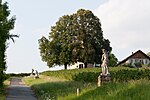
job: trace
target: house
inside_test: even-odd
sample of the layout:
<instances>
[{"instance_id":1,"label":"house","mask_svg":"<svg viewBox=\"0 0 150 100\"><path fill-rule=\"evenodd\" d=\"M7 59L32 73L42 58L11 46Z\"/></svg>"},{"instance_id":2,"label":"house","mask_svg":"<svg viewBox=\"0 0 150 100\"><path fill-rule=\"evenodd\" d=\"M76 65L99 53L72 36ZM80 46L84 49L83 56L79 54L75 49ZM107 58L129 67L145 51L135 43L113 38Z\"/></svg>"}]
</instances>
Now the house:
<instances>
[{"instance_id":1,"label":"house","mask_svg":"<svg viewBox=\"0 0 150 100\"><path fill-rule=\"evenodd\" d=\"M72 65L68 66L68 69L77 69L84 68L84 63L80 62L76 62L78 63L70 64Z\"/></svg>"},{"instance_id":2,"label":"house","mask_svg":"<svg viewBox=\"0 0 150 100\"><path fill-rule=\"evenodd\" d=\"M148 65L150 62L150 57L140 50L136 51L135 53L133 53L129 56L117 64L118 65L123 65L128 64L135 65L136 63L140 63L144 65Z\"/></svg>"},{"instance_id":3,"label":"house","mask_svg":"<svg viewBox=\"0 0 150 100\"><path fill-rule=\"evenodd\" d=\"M83 62L78 62L73 64L69 66L68 65L68 69L78 69L85 68L85 66ZM93 68L95 66L92 64L87 64L87 68Z\"/></svg>"}]
</instances>

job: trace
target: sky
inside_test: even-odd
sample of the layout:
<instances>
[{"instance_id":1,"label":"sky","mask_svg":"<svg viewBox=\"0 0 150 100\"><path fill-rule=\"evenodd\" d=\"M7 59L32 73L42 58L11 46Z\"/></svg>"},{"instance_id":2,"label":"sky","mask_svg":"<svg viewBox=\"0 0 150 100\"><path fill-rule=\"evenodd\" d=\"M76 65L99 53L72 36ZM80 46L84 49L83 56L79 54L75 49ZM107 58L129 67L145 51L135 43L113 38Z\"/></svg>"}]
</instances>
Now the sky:
<instances>
[{"instance_id":1,"label":"sky","mask_svg":"<svg viewBox=\"0 0 150 100\"><path fill-rule=\"evenodd\" d=\"M7 67L6 73L20 73L31 72L31 68L38 70L39 72L47 70L54 70L47 67L46 63L41 60L39 48L38 41L42 36L48 37L48 33L50 32L51 28L61 16L74 13L80 8L91 10L101 21L104 38L110 39L111 44L110 44L113 49L112 51L118 59L119 61L122 60L128 56L133 52L135 52L139 49L146 53L149 52L150 34L149 35L150 30L149 25L150 27L150 5L149 7L150 1L148 0L42 0L3 0L3 2L7 1L9 8L11 11L11 16L15 15L16 17L15 29L10 32L13 34L19 34L20 38L16 38L15 43L8 41L10 43L6 53L7 53L7 63L8 69Z\"/></svg>"}]
</instances>

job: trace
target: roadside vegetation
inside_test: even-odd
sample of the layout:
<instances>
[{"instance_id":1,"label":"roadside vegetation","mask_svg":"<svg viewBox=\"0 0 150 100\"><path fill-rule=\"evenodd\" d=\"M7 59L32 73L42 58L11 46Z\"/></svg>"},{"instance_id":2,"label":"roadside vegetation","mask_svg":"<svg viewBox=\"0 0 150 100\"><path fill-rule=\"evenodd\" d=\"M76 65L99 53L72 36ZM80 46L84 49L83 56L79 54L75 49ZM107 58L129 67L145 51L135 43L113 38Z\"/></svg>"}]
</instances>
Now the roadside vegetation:
<instances>
[{"instance_id":1,"label":"roadside vegetation","mask_svg":"<svg viewBox=\"0 0 150 100\"><path fill-rule=\"evenodd\" d=\"M10 81L8 80L10 79L8 79L4 81L3 84L3 85L0 89L0 100L6 100L6 89L8 86Z\"/></svg>"},{"instance_id":2,"label":"roadside vegetation","mask_svg":"<svg viewBox=\"0 0 150 100\"><path fill-rule=\"evenodd\" d=\"M92 82L97 82L97 77L99 76L101 69L102 68L86 68L84 69L78 69L68 70L52 71L46 71L42 73L41 74L49 76L52 76L65 79L75 81ZM136 68L120 67L109 67L109 71L111 74L112 82L126 82L131 80L135 80L144 79L142 78L150 79L150 70L148 69L140 68Z\"/></svg>"},{"instance_id":3,"label":"roadside vegetation","mask_svg":"<svg viewBox=\"0 0 150 100\"><path fill-rule=\"evenodd\" d=\"M17 35L11 34L10 31L14 28L15 20L16 20L15 16L12 16L11 18L10 14L10 10L7 2L4 2L3 4L2 0L0 0L0 88L2 88L4 80L5 80L5 75L4 71L6 71L6 51L9 45L8 44L8 40L10 40L11 39L14 43L14 38L19 36Z\"/></svg>"},{"instance_id":4,"label":"roadside vegetation","mask_svg":"<svg viewBox=\"0 0 150 100\"><path fill-rule=\"evenodd\" d=\"M86 100L84 99L89 100L149 100L150 96L148 93L150 90L150 81L145 79L141 79L139 80L132 80L128 82L120 83L110 83L106 85L104 85L88 92L81 94L81 96L77 97L71 100Z\"/></svg>"},{"instance_id":5,"label":"roadside vegetation","mask_svg":"<svg viewBox=\"0 0 150 100\"><path fill-rule=\"evenodd\" d=\"M71 96L72 97L76 96L76 91L78 87L79 89L83 91L81 92L92 90L90 89L95 89L96 87L96 83L90 82L88 83L86 82L72 81L61 78L54 77L50 76L40 75L40 78L39 79L35 79L32 77L26 77L23 79L25 83L31 86L31 87L34 91L39 99L40 100L47 100L51 99L54 100L58 99L61 100L67 96Z\"/></svg>"},{"instance_id":6,"label":"roadside vegetation","mask_svg":"<svg viewBox=\"0 0 150 100\"><path fill-rule=\"evenodd\" d=\"M150 70L146 69L124 68L126 67L111 67L110 70L112 80L110 83L104 84L103 83L101 87L97 87L97 78L101 70L100 68L94 68L78 69L68 70L52 71L48 71L41 73L40 74L40 78L38 79L34 79L34 78L30 76L24 78L24 82L32 87L36 94L39 99L40 100L50 100L48 99L55 100L105 100L110 100L108 99L115 100L149 100L150 96L148 93L150 90L150 80L149 82L150 76ZM78 97L77 94L77 89L81 90L80 91Z\"/></svg>"},{"instance_id":7,"label":"roadside vegetation","mask_svg":"<svg viewBox=\"0 0 150 100\"><path fill-rule=\"evenodd\" d=\"M6 65L7 61L6 63L7 58L6 55L6 51L9 46L8 40L10 40L11 39L14 43L14 38L19 36L17 35L11 34L10 31L14 28L15 20L16 20L15 16L10 16L10 10L7 2L2 2L2 0L0 0L0 100L5 100L5 95L6 97L5 91L6 85L4 81L7 79L5 72L7 67Z\"/></svg>"},{"instance_id":8,"label":"roadside vegetation","mask_svg":"<svg viewBox=\"0 0 150 100\"><path fill-rule=\"evenodd\" d=\"M5 92L4 85L1 89L0 87L0 100L5 100Z\"/></svg>"}]
</instances>

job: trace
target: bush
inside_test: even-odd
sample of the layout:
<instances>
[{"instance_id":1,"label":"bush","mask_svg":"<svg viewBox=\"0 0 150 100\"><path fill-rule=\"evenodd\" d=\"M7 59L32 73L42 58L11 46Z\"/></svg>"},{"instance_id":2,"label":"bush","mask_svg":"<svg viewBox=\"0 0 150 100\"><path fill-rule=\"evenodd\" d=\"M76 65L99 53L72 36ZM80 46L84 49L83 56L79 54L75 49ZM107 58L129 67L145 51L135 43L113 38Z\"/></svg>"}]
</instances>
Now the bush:
<instances>
[{"instance_id":1,"label":"bush","mask_svg":"<svg viewBox=\"0 0 150 100\"><path fill-rule=\"evenodd\" d=\"M142 66L143 65L139 62L137 62L135 63L134 64L136 68L141 68Z\"/></svg>"},{"instance_id":2,"label":"bush","mask_svg":"<svg viewBox=\"0 0 150 100\"><path fill-rule=\"evenodd\" d=\"M5 74L6 73L0 72L0 88L4 86L3 85L4 80L5 80L9 77Z\"/></svg>"},{"instance_id":3,"label":"bush","mask_svg":"<svg viewBox=\"0 0 150 100\"><path fill-rule=\"evenodd\" d=\"M146 66L150 67L150 63Z\"/></svg>"},{"instance_id":4,"label":"bush","mask_svg":"<svg viewBox=\"0 0 150 100\"><path fill-rule=\"evenodd\" d=\"M3 85L4 77L4 74L2 73L0 73L0 89Z\"/></svg>"},{"instance_id":5,"label":"bush","mask_svg":"<svg viewBox=\"0 0 150 100\"><path fill-rule=\"evenodd\" d=\"M142 78L150 79L150 70L146 69L145 70L143 69L139 70L141 69L135 69L132 68L128 69L114 70L110 71L112 82L127 82L131 80L135 80L144 79ZM99 73L97 72L81 72L83 73L76 74L76 75L73 79L73 80L78 81L93 82L97 82L97 78L99 75Z\"/></svg>"},{"instance_id":6,"label":"bush","mask_svg":"<svg viewBox=\"0 0 150 100\"><path fill-rule=\"evenodd\" d=\"M125 64L121 66L125 67L134 68L135 68L135 65L131 64Z\"/></svg>"},{"instance_id":7,"label":"bush","mask_svg":"<svg viewBox=\"0 0 150 100\"><path fill-rule=\"evenodd\" d=\"M80 73L74 76L76 77L73 78L73 80L78 81L93 82L96 82L97 80L96 76L97 78L99 75L99 73L93 72L83 72L81 73Z\"/></svg>"}]
</instances>

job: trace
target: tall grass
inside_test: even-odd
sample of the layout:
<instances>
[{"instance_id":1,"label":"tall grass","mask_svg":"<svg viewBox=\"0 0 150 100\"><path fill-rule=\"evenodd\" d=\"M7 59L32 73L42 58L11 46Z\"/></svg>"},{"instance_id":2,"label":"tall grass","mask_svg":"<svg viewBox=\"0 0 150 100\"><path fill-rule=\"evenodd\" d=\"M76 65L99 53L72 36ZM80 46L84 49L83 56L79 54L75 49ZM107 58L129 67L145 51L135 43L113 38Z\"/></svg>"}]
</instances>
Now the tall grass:
<instances>
[{"instance_id":1,"label":"tall grass","mask_svg":"<svg viewBox=\"0 0 150 100\"><path fill-rule=\"evenodd\" d=\"M57 77L62 78L69 80L77 81L92 82L97 82L97 78L100 74L101 70L100 68L88 68L84 69L79 69L69 70L53 71L47 71L42 73L40 73L44 75ZM111 80L114 82L126 82L132 80L137 80L145 78L150 79L150 70L148 69L139 69L133 68L117 67L112 67L108 68L110 69Z\"/></svg>"},{"instance_id":2,"label":"tall grass","mask_svg":"<svg viewBox=\"0 0 150 100\"><path fill-rule=\"evenodd\" d=\"M52 76L65 79L70 80L76 80L76 76L78 79L78 75L84 76L83 75L87 74L89 78L90 77L93 77L91 76L96 77L97 80L97 78L101 72L101 68L86 68L84 69L78 69L66 70L52 71L47 71L40 73L43 75ZM134 68L120 67L113 67L109 68L110 72L116 72L120 70L137 70ZM89 74L94 74L94 76L92 75L88 75Z\"/></svg>"},{"instance_id":3,"label":"tall grass","mask_svg":"<svg viewBox=\"0 0 150 100\"><path fill-rule=\"evenodd\" d=\"M64 97L69 98L66 96L70 96L72 97L76 96L76 92L77 88L78 88L83 91L87 91L86 92L92 89L96 88L96 83L87 83L74 81L70 81L62 79L51 77L41 75L39 79L35 79L32 77L27 77L23 79L26 84L30 85L32 89L33 89L37 96L39 100L63 100Z\"/></svg>"},{"instance_id":4,"label":"tall grass","mask_svg":"<svg viewBox=\"0 0 150 100\"><path fill-rule=\"evenodd\" d=\"M149 100L150 96L149 92L150 90L150 81L143 79L142 80L130 81L127 83L113 83L105 85L88 92L82 94L78 97L76 97L73 99L71 100Z\"/></svg>"},{"instance_id":5,"label":"tall grass","mask_svg":"<svg viewBox=\"0 0 150 100\"><path fill-rule=\"evenodd\" d=\"M60 78L63 78L69 80L73 80L74 76L80 73L85 72L100 72L100 68L87 68L85 69L78 69L66 70L52 71L46 71L41 73L42 75L53 76Z\"/></svg>"},{"instance_id":6,"label":"tall grass","mask_svg":"<svg viewBox=\"0 0 150 100\"><path fill-rule=\"evenodd\" d=\"M43 75L39 75L41 76L37 79L34 79L34 76L28 76L23 78L23 80L27 85L31 86L36 84L40 84L48 82L61 82L68 81L66 79L62 79L55 77L51 76L51 77Z\"/></svg>"},{"instance_id":7,"label":"tall grass","mask_svg":"<svg viewBox=\"0 0 150 100\"><path fill-rule=\"evenodd\" d=\"M149 100L150 96L149 92L150 90L150 81L146 79L134 80L128 81L130 82L116 83L109 83L100 87L97 87L95 83L88 83L72 81L60 81L62 80L53 82L52 81L46 82L40 81L43 79L36 79L38 80L30 79L29 80L30 80L36 81L33 83L29 83L32 84L32 87L40 100ZM77 97L76 90L78 87L80 90L80 95L78 96ZM25 78L26 82L29 82L28 81L28 78Z\"/></svg>"},{"instance_id":8,"label":"tall grass","mask_svg":"<svg viewBox=\"0 0 150 100\"><path fill-rule=\"evenodd\" d=\"M93 81L93 78L97 80L97 76L100 72L100 68L92 68L88 69L79 69L69 70L53 71L49 71L41 73L40 79L35 79L32 77L28 77L24 78L24 81L33 88L39 99L40 100L149 100L150 96L149 94L150 88L150 80L149 82L150 74L150 70L137 69L123 68L110 68L110 70L113 80L112 82L105 85L100 86L102 87L97 87L96 81ZM76 93L77 88L81 89L80 90L80 94L78 97ZM74 81L75 76L78 80L79 81ZM81 81L83 80L89 80L87 81Z\"/></svg>"}]
</instances>

